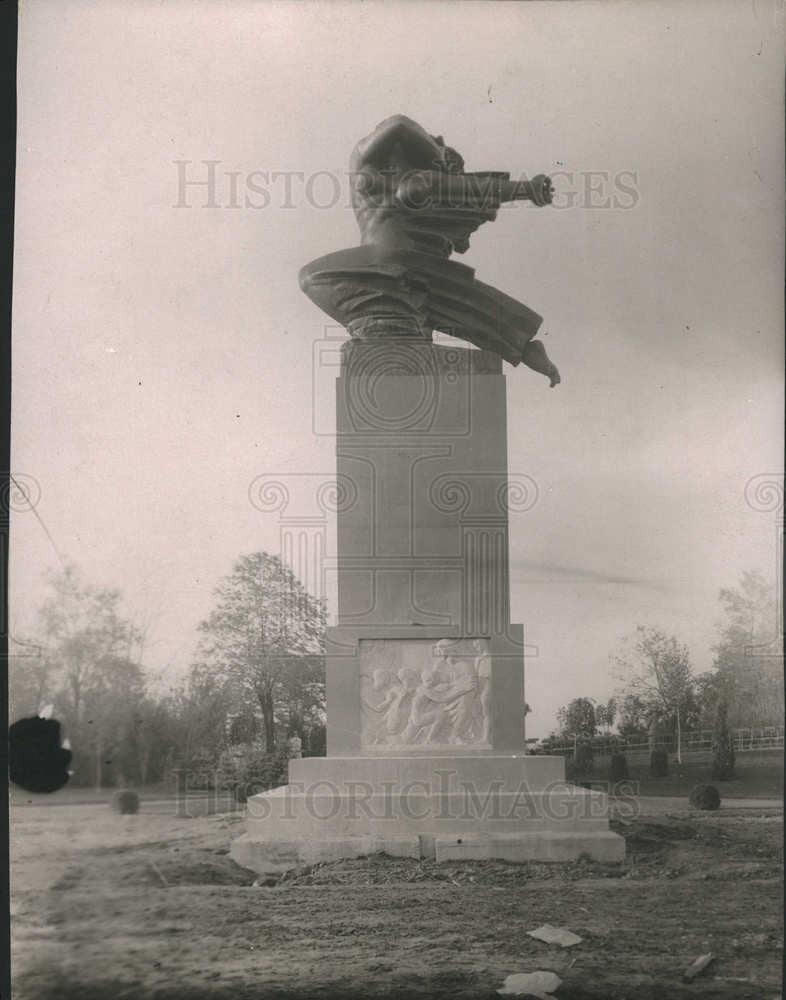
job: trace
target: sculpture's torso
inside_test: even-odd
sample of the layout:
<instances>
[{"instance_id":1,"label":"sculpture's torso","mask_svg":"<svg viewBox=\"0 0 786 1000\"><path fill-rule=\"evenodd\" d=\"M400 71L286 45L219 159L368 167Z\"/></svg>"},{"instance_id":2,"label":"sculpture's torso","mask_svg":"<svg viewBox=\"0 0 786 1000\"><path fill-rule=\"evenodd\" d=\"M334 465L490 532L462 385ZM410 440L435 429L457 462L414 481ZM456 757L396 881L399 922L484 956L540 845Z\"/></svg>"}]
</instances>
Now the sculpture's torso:
<instances>
[{"instance_id":1,"label":"sculpture's torso","mask_svg":"<svg viewBox=\"0 0 786 1000\"><path fill-rule=\"evenodd\" d=\"M453 251L463 253L469 248L469 237L482 223L496 219L496 210L471 208L452 205L439 205L427 200L406 204L400 201L396 193L401 181L415 172L433 165L409 159L399 146L390 151L384 163L365 161L356 149L350 163L352 175L352 204L361 234L361 244L382 246L388 249L417 251L447 259Z\"/></svg>"}]
</instances>

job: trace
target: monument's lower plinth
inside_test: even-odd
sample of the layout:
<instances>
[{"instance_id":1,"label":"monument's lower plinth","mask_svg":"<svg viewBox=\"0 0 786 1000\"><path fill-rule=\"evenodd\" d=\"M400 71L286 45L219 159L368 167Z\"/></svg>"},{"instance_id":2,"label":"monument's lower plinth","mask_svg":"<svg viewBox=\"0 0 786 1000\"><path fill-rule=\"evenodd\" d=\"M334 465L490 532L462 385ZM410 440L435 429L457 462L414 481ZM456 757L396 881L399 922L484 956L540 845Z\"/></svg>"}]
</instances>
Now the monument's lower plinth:
<instances>
[{"instance_id":1,"label":"monument's lower plinth","mask_svg":"<svg viewBox=\"0 0 786 1000\"><path fill-rule=\"evenodd\" d=\"M246 833L232 843L231 856L238 863L262 874L275 873L300 865L354 857L381 851L391 855L441 860L497 858L516 862L572 860L583 854L600 861L614 862L624 860L624 840L609 830L607 795L566 784L562 757L488 754L427 756L306 758L290 762L289 785L249 798Z\"/></svg>"}]
</instances>

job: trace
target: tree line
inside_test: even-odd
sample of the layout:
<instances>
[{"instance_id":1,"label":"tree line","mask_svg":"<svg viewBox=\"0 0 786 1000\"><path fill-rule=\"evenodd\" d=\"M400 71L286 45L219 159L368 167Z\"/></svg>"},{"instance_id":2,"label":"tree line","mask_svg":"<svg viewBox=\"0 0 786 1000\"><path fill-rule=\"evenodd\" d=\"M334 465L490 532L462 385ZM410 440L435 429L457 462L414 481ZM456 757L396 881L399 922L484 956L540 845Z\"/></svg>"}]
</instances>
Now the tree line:
<instances>
[{"instance_id":1,"label":"tree line","mask_svg":"<svg viewBox=\"0 0 786 1000\"><path fill-rule=\"evenodd\" d=\"M687 646L676 637L656 627L639 625L611 657L613 674L619 684L617 695L604 703L588 697L577 697L557 712L557 729L540 744L544 747L590 741L604 734L608 739L614 726L619 737L632 742L668 736L679 759L686 731L717 729L720 715L728 729L773 727L784 725L783 652L779 635L776 591L758 571L743 572L737 587L719 591L722 617L718 623L711 670L698 674L693 671Z\"/></svg>"},{"instance_id":2,"label":"tree line","mask_svg":"<svg viewBox=\"0 0 786 1000\"><path fill-rule=\"evenodd\" d=\"M232 769L244 749L276 760L292 738L298 739L303 754L325 753L324 674L325 609L323 603L310 595L278 557L262 552L241 556L215 590L215 607L199 627L199 644L184 681L158 692L144 669L144 633L122 614L122 592L88 583L73 564L50 577L32 634L13 640L9 664L9 698L12 720L36 715L43 710L59 719L72 750L72 784L97 787L159 783L177 766L208 775Z\"/></svg>"},{"instance_id":3,"label":"tree line","mask_svg":"<svg viewBox=\"0 0 786 1000\"><path fill-rule=\"evenodd\" d=\"M73 564L51 577L31 634L12 640L9 673L11 719L37 715L46 705L61 722L73 752L73 784L100 786L159 783L176 767L232 779L264 771L272 784L280 775L292 739L306 756L325 753L325 608L275 555L258 552L241 556L216 588L214 608L199 626L199 642L185 680L162 692L153 686L144 665L145 633L123 614L121 591L91 585ZM558 711L556 731L539 745L541 749L615 735L637 742L656 734L670 734L678 754L685 731L714 728L720 711L731 728L783 725L783 652L771 641L776 627L776 595L759 572L745 572L736 588L720 590L721 612L712 670L695 675L686 645L659 628L638 626L611 659L620 686L617 695L605 702L579 696Z\"/></svg>"}]
</instances>

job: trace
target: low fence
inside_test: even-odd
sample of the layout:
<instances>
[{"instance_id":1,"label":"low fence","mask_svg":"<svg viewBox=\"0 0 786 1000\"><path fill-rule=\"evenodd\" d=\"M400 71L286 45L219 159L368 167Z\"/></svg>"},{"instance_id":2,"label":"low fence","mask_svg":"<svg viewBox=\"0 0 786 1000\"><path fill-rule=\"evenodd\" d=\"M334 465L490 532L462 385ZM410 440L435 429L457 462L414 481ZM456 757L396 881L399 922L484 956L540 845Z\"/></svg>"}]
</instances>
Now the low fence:
<instances>
[{"instance_id":1,"label":"low fence","mask_svg":"<svg viewBox=\"0 0 786 1000\"><path fill-rule=\"evenodd\" d=\"M590 741L595 756L611 755L618 752L630 757L642 756L647 757L653 749L664 749L671 753L677 751L676 739L669 735L655 737L653 740L632 741L619 737L611 737L606 745L597 735ZM784 726L753 729L737 729L732 731L734 752L741 752L784 748ZM700 730L683 733L681 741L681 751L683 755L693 753L705 753L712 750L713 730ZM574 751L574 742L549 747L548 752L553 754L572 755Z\"/></svg>"}]
</instances>

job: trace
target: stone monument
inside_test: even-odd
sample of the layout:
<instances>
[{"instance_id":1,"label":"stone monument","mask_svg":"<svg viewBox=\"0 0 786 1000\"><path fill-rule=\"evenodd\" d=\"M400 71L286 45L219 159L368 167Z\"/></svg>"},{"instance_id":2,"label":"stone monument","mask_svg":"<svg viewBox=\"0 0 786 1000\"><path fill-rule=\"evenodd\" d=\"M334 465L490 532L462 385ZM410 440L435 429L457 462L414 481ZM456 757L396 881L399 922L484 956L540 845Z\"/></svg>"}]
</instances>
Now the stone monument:
<instances>
[{"instance_id":1,"label":"stone monument","mask_svg":"<svg viewBox=\"0 0 786 1000\"><path fill-rule=\"evenodd\" d=\"M549 205L553 190L546 176L518 182L501 172L467 173L459 153L400 114L381 123L352 153L353 203L362 238L361 246L325 256L303 267L299 280L306 295L349 332L337 381L337 625L327 631L327 757L290 759L288 785L249 798L246 833L231 845L235 861L264 874L296 865L375 852L441 859L569 860L584 853L600 860L621 860L625 841L609 831L607 795L564 782L564 758L524 754L524 627L509 620L508 512L526 510L537 494L531 479L508 475L504 361L526 365L558 384L560 375L535 336L542 320L533 310L476 279L472 269L449 259L451 252L466 252L472 232L494 218L503 201L523 199ZM435 329L474 346L434 344Z\"/></svg>"}]
</instances>

